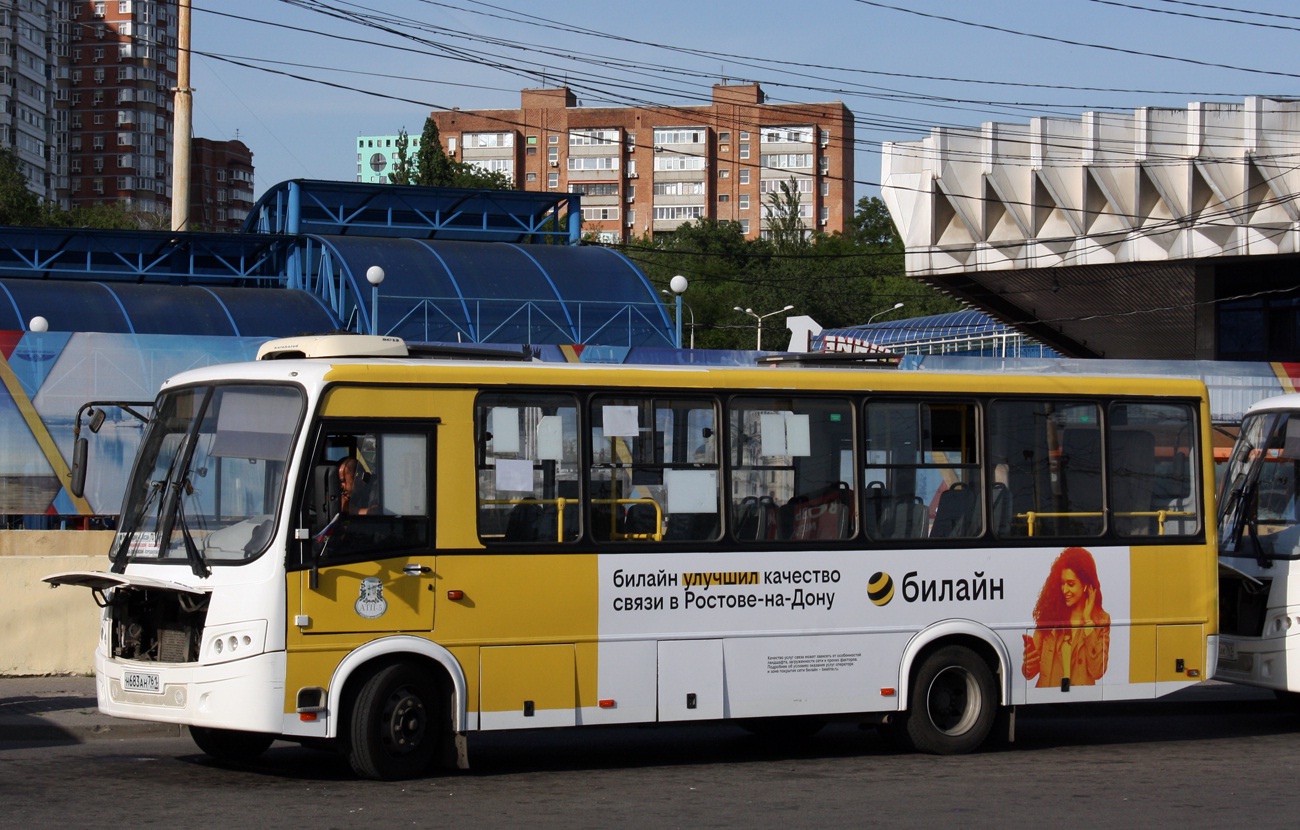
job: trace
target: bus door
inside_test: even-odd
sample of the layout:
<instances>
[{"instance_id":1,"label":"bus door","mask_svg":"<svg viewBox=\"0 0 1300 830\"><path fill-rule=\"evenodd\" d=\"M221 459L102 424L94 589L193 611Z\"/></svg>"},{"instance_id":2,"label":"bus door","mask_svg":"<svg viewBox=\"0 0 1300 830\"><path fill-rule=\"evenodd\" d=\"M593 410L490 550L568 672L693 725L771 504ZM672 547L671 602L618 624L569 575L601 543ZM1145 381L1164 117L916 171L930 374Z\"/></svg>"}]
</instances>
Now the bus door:
<instances>
[{"instance_id":1,"label":"bus door","mask_svg":"<svg viewBox=\"0 0 1300 830\"><path fill-rule=\"evenodd\" d=\"M298 580L290 583L290 614L304 634L352 632L429 631L433 626L435 599L432 514L433 422L367 421L324 421L317 437L300 510Z\"/></svg>"}]
</instances>

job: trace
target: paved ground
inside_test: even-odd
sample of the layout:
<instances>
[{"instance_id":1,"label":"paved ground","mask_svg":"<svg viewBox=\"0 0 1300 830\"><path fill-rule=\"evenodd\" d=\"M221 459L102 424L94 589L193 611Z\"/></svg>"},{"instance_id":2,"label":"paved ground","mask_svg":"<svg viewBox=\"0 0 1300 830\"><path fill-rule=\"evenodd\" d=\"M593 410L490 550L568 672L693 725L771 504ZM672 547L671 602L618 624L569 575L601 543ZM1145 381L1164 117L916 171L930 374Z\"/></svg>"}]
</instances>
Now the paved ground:
<instances>
[{"instance_id":1,"label":"paved ground","mask_svg":"<svg viewBox=\"0 0 1300 830\"><path fill-rule=\"evenodd\" d=\"M84 676L44 676L40 677L0 677L0 741L66 741L79 742L91 739L149 736L159 737L168 736L183 737L187 732L180 726L119 719L102 714L97 709L94 677Z\"/></svg>"}]
</instances>

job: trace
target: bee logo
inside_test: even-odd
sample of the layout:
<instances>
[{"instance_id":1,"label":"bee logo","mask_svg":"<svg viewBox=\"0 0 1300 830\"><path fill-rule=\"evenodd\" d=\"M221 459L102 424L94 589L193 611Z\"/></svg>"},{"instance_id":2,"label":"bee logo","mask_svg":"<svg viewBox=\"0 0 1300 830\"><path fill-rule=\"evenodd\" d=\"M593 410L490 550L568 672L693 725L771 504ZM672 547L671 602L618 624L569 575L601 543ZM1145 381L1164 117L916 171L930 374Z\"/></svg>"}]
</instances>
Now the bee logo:
<instances>
[{"instance_id":1,"label":"bee logo","mask_svg":"<svg viewBox=\"0 0 1300 830\"><path fill-rule=\"evenodd\" d=\"M884 572L876 572L870 578L867 588L867 596L875 605L883 607L891 601L894 595L894 584L890 575Z\"/></svg>"}]
</instances>

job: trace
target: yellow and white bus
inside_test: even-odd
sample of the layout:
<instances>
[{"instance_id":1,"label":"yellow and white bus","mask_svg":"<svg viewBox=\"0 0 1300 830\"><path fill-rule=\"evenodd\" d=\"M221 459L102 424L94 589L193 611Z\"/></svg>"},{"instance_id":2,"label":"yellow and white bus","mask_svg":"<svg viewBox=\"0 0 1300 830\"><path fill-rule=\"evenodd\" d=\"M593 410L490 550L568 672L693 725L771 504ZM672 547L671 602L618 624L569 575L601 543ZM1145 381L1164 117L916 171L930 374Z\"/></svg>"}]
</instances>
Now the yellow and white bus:
<instances>
[{"instance_id":1,"label":"yellow and white bus","mask_svg":"<svg viewBox=\"0 0 1300 830\"><path fill-rule=\"evenodd\" d=\"M129 484L108 570L54 575L49 582L90 586L105 609L96 660L99 707L110 715L188 725L201 750L229 760L257 756L276 738L339 747L360 776L385 779L419 775L436 762L467 765L467 735L496 729L726 720L782 735L840 717L878 723L897 741L934 754L973 751L987 738L999 710L1040 702L1155 698L1208 677L1217 648L1212 458L1206 388L1190 380L940 374L852 368L604 366L406 358L402 341L355 336L270 342L257 362L187 371L164 384Z\"/></svg>"}]
</instances>

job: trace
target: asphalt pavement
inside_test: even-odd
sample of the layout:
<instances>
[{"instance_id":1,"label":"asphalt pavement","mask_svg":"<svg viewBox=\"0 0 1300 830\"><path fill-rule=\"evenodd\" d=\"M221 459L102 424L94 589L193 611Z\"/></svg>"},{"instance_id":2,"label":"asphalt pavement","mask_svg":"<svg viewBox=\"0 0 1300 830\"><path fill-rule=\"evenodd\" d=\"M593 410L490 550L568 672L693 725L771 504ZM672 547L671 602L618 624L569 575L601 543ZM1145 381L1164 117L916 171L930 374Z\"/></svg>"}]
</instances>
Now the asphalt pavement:
<instances>
[{"instance_id":1,"label":"asphalt pavement","mask_svg":"<svg viewBox=\"0 0 1300 830\"><path fill-rule=\"evenodd\" d=\"M0 677L0 742L79 742L95 739L121 739L144 736L161 737L183 737L188 734L183 726L121 719L98 712L94 677L89 676L56 675L32 677Z\"/></svg>"}]
</instances>

